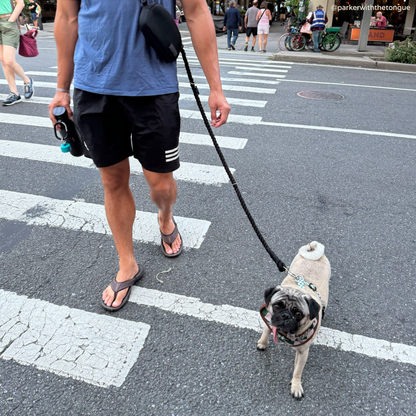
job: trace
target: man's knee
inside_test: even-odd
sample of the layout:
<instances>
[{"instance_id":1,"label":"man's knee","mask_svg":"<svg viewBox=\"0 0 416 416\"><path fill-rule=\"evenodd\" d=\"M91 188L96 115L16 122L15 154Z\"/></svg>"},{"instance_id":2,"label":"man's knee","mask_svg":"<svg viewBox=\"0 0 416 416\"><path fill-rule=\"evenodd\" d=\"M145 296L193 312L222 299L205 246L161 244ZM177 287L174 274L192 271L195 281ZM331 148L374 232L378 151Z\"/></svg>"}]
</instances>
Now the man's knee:
<instances>
[{"instance_id":1,"label":"man's knee","mask_svg":"<svg viewBox=\"0 0 416 416\"><path fill-rule=\"evenodd\" d=\"M129 166L122 162L121 163L113 166L104 168L100 168L101 178L104 190L110 192L116 192L124 189L129 186L129 179L130 175Z\"/></svg>"},{"instance_id":2,"label":"man's knee","mask_svg":"<svg viewBox=\"0 0 416 416\"><path fill-rule=\"evenodd\" d=\"M155 181L149 185L152 191L160 195L168 195L175 189L176 185L176 183L173 177L168 177L164 176L159 179L159 180Z\"/></svg>"}]
</instances>

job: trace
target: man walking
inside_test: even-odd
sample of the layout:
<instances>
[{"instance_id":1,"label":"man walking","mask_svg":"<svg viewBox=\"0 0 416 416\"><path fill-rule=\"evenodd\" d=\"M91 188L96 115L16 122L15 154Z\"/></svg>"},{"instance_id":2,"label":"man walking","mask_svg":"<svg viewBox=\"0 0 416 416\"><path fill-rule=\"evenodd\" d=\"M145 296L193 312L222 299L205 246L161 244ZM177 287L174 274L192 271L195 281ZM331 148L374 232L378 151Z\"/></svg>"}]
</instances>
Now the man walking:
<instances>
[{"instance_id":1,"label":"man walking","mask_svg":"<svg viewBox=\"0 0 416 416\"><path fill-rule=\"evenodd\" d=\"M227 40L228 50L235 49L235 44L238 37L239 30L241 30L242 26L242 21L241 16L239 10L235 8L236 2L232 0L230 3L230 8L226 12L224 16L223 27L223 31L227 30Z\"/></svg>"},{"instance_id":2,"label":"man walking","mask_svg":"<svg viewBox=\"0 0 416 416\"><path fill-rule=\"evenodd\" d=\"M244 51L248 51L248 44L250 35L253 35L253 38L251 51L255 53L254 46L256 42L257 32L257 21L256 17L259 10L257 6L258 6L258 1L254 0L251 7L247 10L245 15L244 22L246 30L246 42L245 46Z\"/></svg>"},{"instance_id":3,"label":"man walking","mask_svg":"<svg viewBox=\"0 0 416 416\"><path fill-rule=\"evenodd\" d=\"M328 20L326 14L323 10L323 6L319 5L308 21L312 26L311 28L312 32L314 48L314 52L320 53L319 47L321 39L322 33Z\"/></svg>"},{"instance_id":4,"label":"man walking","mask_svg":"<svg viewBox=\"0 0 416 416\"><path fill-rule=\"evenodd\" d=\"M125 305L131 293L131 287L144 275L143 267L136 262L133 246L133 225L135 217L135 204L129 184L130 174L129 156L134 156L141 163L144 175L150 189L150 196L158 209L158 220L162 239L161 248L164 256L173 257L181 254L183 243L172 213L177 194L177 188L172 172L179 168L179 136L180 120L178 104L179 96L175 62L166 64L147 43L139 28L139 17L143 3L136 1L128 2L128 12L115 0L88 1L70 0L58 0L54 27L57 47L58 70L56 95L49 106L51 121L56 122L52 112L56 106L64 106L72 119L70 88L74 74L74 121L78 128L95 164L99 169L104 189L104 203L108 221L119 257L119 271L109 286L103 291L101 305L107 310L116 311ZM209 105L211 110L211 123L214 128L226 123L230 109L222 91L214 26L205 0L182 0L189 30L192 34L193 44L210 87ZM175 17L175 0L158 0L163 6ZM93 29L105 22L105 29L98 35Z\"/></svg>"}]
</instances>

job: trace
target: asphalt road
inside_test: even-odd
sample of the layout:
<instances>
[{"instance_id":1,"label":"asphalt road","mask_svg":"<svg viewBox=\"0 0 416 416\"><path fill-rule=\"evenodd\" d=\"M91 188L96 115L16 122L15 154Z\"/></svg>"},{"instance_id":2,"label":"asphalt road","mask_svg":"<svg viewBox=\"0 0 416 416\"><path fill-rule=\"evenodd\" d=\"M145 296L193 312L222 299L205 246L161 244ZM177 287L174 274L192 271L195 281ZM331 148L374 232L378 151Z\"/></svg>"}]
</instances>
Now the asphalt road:
<instances>
[{"instance_id":1,"label":"asphalt road","mask_svg":"<svg viewBox=\"0 0 416 416\"><path fill-rule=\"evenodd\" d=\"M57 57L51 32L38 37L40 56L30 59L18 58L26 71L32 71L35 82L34 101L0 108L0 375L0 415L267 415L271 414L324 415L414 415L416 403L414 388L416 379L415 302L414 287L416 238L415 155L416 74L272 62L260 54L225 51L219 37L221 70L227 98L234 99L229 123L214 132L223 138L223 152L255 220L271 248L288 265L300 246L315 240L324 243L332 268L329 305L324 323L325 337L312 347L303 375L304 399L299 402L289 396L294 354L287 346L271 344L266 353L255 350L261 327L249 322L263 303L263 291L284 279L256 237L228 181L213 168L221 165L215 150L196 135L207 135L194 100L185 98L191 88L181 85L182 132L190 133L180 146L182 164L175 214L188 249L177 259L167 259L161 254L155 216L157 211L148 198L148 188L142 175L133 174L131 184L138 211L149 218L148 228L137 230L134 252L147 271L127 306L113 315L99 307L100 295L117 271L118 259L110 233L105 229L103 194L98 171L67 155L60 158L59 144L47 122L47 105L35 100L53 97ZM340 100L300 98L296 93L307 90L342 95ZM197 84L206 84L191 47L187 46ZM182 60L178 61L179 82L186 83ZM0 95L9 93L1 77ZM185 25L181 25L184 41L188 42ZM201 95L208 95L208 90L201 87Z\"/></svg>"}]
</instances>

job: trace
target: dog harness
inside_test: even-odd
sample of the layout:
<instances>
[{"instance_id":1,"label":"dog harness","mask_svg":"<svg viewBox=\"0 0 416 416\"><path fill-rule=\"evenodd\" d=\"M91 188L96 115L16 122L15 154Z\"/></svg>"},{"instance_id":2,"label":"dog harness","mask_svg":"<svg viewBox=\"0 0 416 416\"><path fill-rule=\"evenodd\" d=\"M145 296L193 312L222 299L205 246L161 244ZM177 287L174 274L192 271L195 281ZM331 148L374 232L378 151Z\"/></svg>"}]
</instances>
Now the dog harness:
<instances>
[{"instance_id":1,"label":"dog harness","mask_svg":"<svg viewBox=\"0 0 416 416\"><path fill-rule=\"evenodd\" d=\"M269 329L273 334L273 341L277 344L280 342L287 344L293 347L298 347L306 343L311 340L314 335L319 322L319 316L313 319L309 328L307 328L302 334L289 335L283 332L277 330L277 328L271 325L271 315L267 308L266 302L264 303L260 309L260 314L262 319Z\"/></svg>"}]
</instances>

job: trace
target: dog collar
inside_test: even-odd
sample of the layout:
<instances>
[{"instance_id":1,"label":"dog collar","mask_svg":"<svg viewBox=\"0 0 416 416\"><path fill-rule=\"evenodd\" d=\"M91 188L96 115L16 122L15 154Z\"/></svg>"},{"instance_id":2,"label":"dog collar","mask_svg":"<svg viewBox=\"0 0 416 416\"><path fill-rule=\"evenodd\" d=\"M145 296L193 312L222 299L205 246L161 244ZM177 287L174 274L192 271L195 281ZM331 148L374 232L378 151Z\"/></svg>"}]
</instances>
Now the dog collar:
<instances>
[{"instance_id":1,"label":"dog collar","mask_svg":"<svg viewBox=\"0 0 416 416\"><path fill-rule=\"evenodd\" d=\"M287 344L293 347L298 347L308 342L314 335L319 322L319 316L313 319L310 326L301 334L289 335L283 332L277 330L277 328L271 325L271 313L267 310L267 306L265 302L260 309L260 314L263 320L269 329L273 334L273 341L277 344L280 342Z\"/></svg>"}]
</instances>

